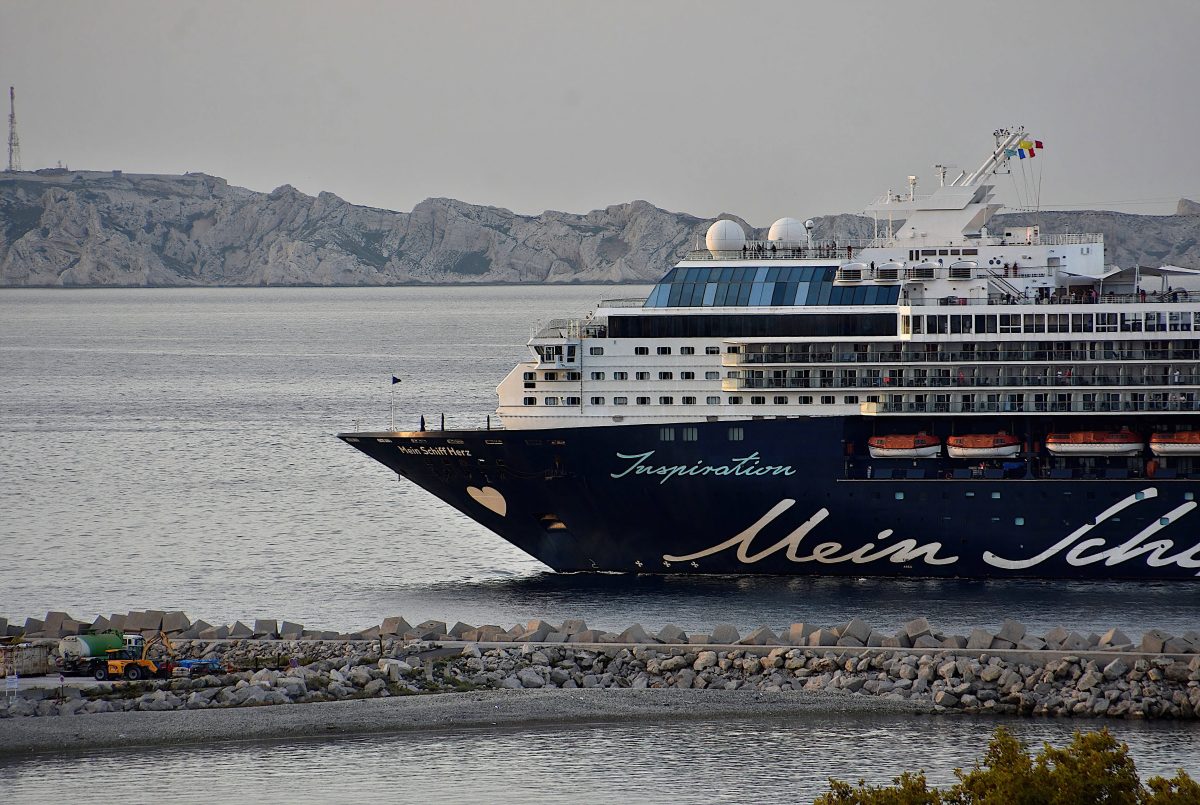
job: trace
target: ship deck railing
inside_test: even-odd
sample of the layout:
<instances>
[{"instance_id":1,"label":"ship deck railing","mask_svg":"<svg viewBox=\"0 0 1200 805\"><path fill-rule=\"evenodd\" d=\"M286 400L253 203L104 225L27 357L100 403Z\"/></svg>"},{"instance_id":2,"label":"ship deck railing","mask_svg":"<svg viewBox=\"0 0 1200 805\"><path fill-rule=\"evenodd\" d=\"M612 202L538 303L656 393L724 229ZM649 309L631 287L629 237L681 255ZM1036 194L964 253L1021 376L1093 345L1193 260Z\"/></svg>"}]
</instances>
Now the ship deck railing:
<instances>
[{"instance_id":1,"label":"ship deck railing","mask_svg":"<svg viewBox=\"0 0 1200 805\"><path fill-rule=\"evenodd\" d=\"M603 300L599 303L599 307L604 308L638 308L643 307L647 297L640 297L636 298L631 298L609 299Z\"/></svg>"},{"instance_id":2,"label":"ship deck railing","mask_svg":"<svg viewBox=\"0 0 1200 805\"><path fill-rule=\"evenodd\" d=\"M1041 297L994 294L984 297L968 297L952 296L915 299L906 297L902 294L899 305L903 307L924 307L993 306L1066 305L1084 307L1094 307L1105 304L1131 305L1136 304L1176 304L1195 303L1200 301L1200 294L1180 290L1171 293L1123 294L1103 294L1095 298L1066 295Z\"/></svg>"},{"instance_id":3,"label":"ship deck railing","mask_svg":"<svg viewBox=\"0 0 1200 805\"><path fill-rule=\"evenodd\" d=\"M727 391L758 390L827 390L864 389L899 390L932 388L939 389L1006 388L1115 388L1148 387L1172 388L1181 386L1195 388L1200 384L1200 372L1179 373L1178 377L1171 373L1154 377L1078 376L1021 377L1012 375L986 378L971 377L959 378L868 378L825 380L796 378L729 378L722 381L722 390Z\"/></svg>"},{"instance_id":4,"label":"ship deck railing","mask_svg":"<svg viewBox=\"0 0 1200 805\"><path fill-rule=\"evenodd\" d=\"M1167 362L1192 361L1200 360L1200 349L1173 348L1169 351L1161 349L1129 349L1096 351L1084 350L1030 350L919 351L913 352L891 351L872 353L864 352L762 353L750 352L723 354L723 366L746 366L780 364L799 364L803 365L837 363L879 364L884 363L963 363L1036 362L1072 364L1078 370L1104 362L1145 360Z\"/></svg>"},{"instance_id":5,"label":"ship deck railing","mask_svg":"<svg viewBox=\"0 0 1200 805\"><path fill-rule=\"evenodd\" d=\"M744 249L712 251L706 248L695 247L687 253L685 259L692 261L714 260L815 259L853 259L854 254L868 248L915 248L934 253L920 255L926 258L971 258L975 254L961 254L963 249L976 249L981 246L995 247L1020 246L1050 246L1104 244L1103 233L1062 233L1041 235L1030 238L1008 238L1000 236L969 238L954 242L937 241L921 238L902 240L882 237L842 239L809 245L801 242L748 240ZM950 254L950 250L955 250L957 254Z\"/></svg>"}]
</instances>

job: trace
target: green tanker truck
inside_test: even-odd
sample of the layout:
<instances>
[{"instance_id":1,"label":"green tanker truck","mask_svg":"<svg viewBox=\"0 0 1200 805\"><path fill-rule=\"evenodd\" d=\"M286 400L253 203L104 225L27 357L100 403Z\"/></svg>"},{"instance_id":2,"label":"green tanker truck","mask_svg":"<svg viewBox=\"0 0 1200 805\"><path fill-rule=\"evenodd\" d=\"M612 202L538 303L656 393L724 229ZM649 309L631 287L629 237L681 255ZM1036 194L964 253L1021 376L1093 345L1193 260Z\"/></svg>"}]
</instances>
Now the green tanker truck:
<instances>
[{"instance_id":1,"label":"green tanker truck","mask_svg":"<svg viewBox=\"0 0 1200 805\"><path fill-rule=\"evenodd\" d=\"M73 675L89 675L94 673L94 664L107 662L110 652L124 649L128 642L126 637L118 631L111 630L104 632L66 637L60 640L58 646L58 656L56 663L61 673Z\"/></svg>"}]
</instances>

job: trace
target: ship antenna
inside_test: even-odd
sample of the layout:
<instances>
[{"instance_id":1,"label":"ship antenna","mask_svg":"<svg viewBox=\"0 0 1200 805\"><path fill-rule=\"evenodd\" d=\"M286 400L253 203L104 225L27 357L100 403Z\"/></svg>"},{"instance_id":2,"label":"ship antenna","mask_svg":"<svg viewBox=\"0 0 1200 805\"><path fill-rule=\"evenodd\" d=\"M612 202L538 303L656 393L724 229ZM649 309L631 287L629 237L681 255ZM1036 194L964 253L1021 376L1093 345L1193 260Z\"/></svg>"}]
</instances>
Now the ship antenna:
<instances>
[{"instance_id":1,"label":"ship antenna","mask_svg":"<svg viewBox=\"0 0 1200 805\"><path fill-rule=\"evenodd\" d=\"M19 139L16 126L15 105L15 88L10 85L10 105L7 172L15 172L21 170L21 163Z\"/></svg>"}]
</instances>

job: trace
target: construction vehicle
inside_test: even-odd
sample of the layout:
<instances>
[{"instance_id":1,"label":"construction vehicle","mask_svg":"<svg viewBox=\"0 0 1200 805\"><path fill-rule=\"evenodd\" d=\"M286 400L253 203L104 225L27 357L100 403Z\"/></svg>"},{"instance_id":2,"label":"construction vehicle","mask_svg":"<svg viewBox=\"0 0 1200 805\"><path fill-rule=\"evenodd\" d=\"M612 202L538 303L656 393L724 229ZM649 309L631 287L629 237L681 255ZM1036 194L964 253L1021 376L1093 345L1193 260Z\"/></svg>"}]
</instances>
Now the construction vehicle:
<instances>
[{"instance_id":1,"label":"construction vehicle","mask_svg":"<svg viewBox=\"0 0 1200 805\"><path fill-rule=\"evenodd\" d=\"M111 649L121 649L130 645L129 637L116 630L108 630L103 632L65 637L59 641L56 663L59 671L65 675L83 674L92 675L98 664L107 662L107 652ZM138 640L143 639L138 634Z\"/></svg>"},{"instance_id":2,"label":"construction vehicle","mask_svg":"<svg viewBox=\"0 0 1200 805\"><path fill-rule=\"evenodd\" d=\"M160 633L140 643L140 650L137 643L118 649L106 649L106 660L95 664L93 675L98 680L122 678L132 681L153 677L166 677L171 674L172 664L170 657L174 655L174 649L166 633ZM162 646L168 655L167 659L150 659L151 650L158 645Z\"/></svg>"}]
</instances>

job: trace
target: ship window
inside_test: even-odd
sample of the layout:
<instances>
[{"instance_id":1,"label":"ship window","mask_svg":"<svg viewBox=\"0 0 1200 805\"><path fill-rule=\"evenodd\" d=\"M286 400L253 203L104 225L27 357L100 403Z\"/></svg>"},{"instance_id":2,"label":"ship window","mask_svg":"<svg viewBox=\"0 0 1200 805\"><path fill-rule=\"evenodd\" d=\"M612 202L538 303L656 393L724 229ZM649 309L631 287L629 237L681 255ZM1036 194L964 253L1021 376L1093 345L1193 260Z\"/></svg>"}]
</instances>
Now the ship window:
<instances>
[{"instance_id":1,"label":"ship window","mask_svg":"<svg viewBox=\"0 0 1200 805\"><path fill-rule=\"evenodd\" d=\"M627 405L628 401L627 397L622 396L618 396L613 398L613 405Z\"/></svg>"},{"instance_id":2,"label":"ship window","mask_svg":"<svg viewBox=\"0 0 1200 805\"><path fill-rule=\"evenodd\" d=\"M741 351L741 347L736 345L732 346L728 346L726 350L727 354L739 354Z\"/></svg>"},{"instance_id":3,"label":"ship window","mask_svg":"<svg viewBox=\"0 0 1200 805\"><path fill-rule=\"evenodd\" d=\"M719 405L721 397L717 396L708 396L706 399L706 404L711 405Z\"/></svg>"},{"instance_id":4,"label":"ship window","mask_svg":"<svg viewBox=\"0 0 1200 805\"><path fill-rule=\"evenodd\" d=\"M1021 318L1019 314L1000 314L999 319L999 331L1001 334L1008 333L1017 333L1021 332Z\"/></svg>"},{"instance_id":5,"label":"ship window","mask_svg":"<svg viewBox=\"0 0 1200 805\"><path fill-rule=\"evenodd\" d=\"M581 379L581 373L577 371L567 371L566 374L566 380L571 381L577 381Z\"/></svg>"},{"instance_id":6,"label":"ship window","mask_svg":"<svg viewBox=\"0 0 1200 805\"><path fill-rule=\"evenodd\" d=\"M674 398L670 396L660 396L659 400L659 404L664 405L674 405Z\"/></svg>"},{"instance_id":7,"label":"ship window","mask_svg":"<svg viewBox=\"0 0 1200 805\"><path fill-rule=\"evenodd\" d=\"M803 405L809 405L813 403L813 397L808 395L802 395L797 398L797 403Z\"/></svg>"},{"instance_id":8,"label":"ship window","mask_svg":"<svg viewBox=\"0 0 1200 805\"><path fill-rule=\"evenodd\" d=\"M551 406L558 406L558 398L554 397L547 397L544 401L544 405Z\"/></svg>"},{"instance_id":9,"label":"ship window","mask_svg":"<svg viewBox=\"0 0 1200 805\"><path fill-rule=\"evenodd\" d=\"M1001 493L997 491L993 491L991 494L991 498L994 499L1000 499L1001 495Z\"/></svg>"},{"instance_id":10,"label":"ship window","mask_svg":"<svg viewBox=\"0 0 1200 805\"><path fill-rule=\"evenodd\" d=\"M640 396L636 398L636 404L641 405L650 405L650 397L644 396Z\"/></svg>"},{"instance_id":11,"label":"ship window","mask_svg":"<svg viewBox=\"0 0 1200 805\"><path fill-rule=\"evenodd\" d=\"M859 404L859 397L856 395L848 395L843 397L843 402L846 404Z\"/></svg>"},{"instance_id":12,"label":"ship window","mask_svg":"<svg viewBox=\"0 0 1200 805\"><path fill-rule=\"evenodd\" d=\"M599 381L603 381L605 378L605 372L591 372L590 376L591 380Z\"/></svg>"},{"instance_id":13,"label":"ship window","mask_svg":"<svg viewBox=\"0 0 1200 805\"><path fill-rule=\"evenodd\" d=\"M907 335L911 334L911 316L905 315L901 317L901 327L900 331L901 335Z\"/></svg>"},{"instance_id":14,"label":"ship window","mask_svg":"<svg viewBox=\"0 0 1200 805\"><path fill-rule=\"evenodd\" d=\"M695 380L695 373L690 371L680 372L680 379L685 380Z\"/></svg>"},{"instance_id":15,"label":"ship window","mask_svg":"<svg viewBox=\"0 0 1200 805\"><path fill-rule=\"evenodd\" d=\"M820 399L822 405L830 405L835 404L835 397L832 395L823 395Z\"/></svg>"},{"instance_id":16,"label":"ship window","mask_svg":"<svg viewBox=\"0 0 1200 805\"><path fill-rule=\"evenodd\" d=\"M715 355L720 353L719 347L715 346L709 346L705 348L705 355ZM1197 314L1197 322L1200 323L1200 314Z\"/></svg>"},{"instance_id":17,"label":"ship window","mask_svg":"<svg viewBox=\"0 0 1200 805\"><path fill-rule=\"evenodd\" d=\"M685 346L680 348L680 355L691 355L695 354L695 347Z\"/></svg>"},{"instance_id":18,"label":"ship window","mask_svg":"<svg viewBox=\"0 0 1200 805\"><path fill-rule=\"evenodd\" d=\"M761 405L765 404L766 400L765 396L759 396L751 396L750 401L752 405Z\"/></svg>"},{"instance_id":19,"label":"ship window","mask_svg":"<svg viewBox=\"0 0 1200 805\"><path fill-rule=\"evenodd\" d=\"M544 377L544 381L557 381L558 377L558 372L545 372Z\"/></svg>"},{"instance_id":20,"label":"ship window","mask_svg":"<svg viewBox=\"0 0 1200 805\"><path fill-rule=\"evenodd\" d=\"M744 441L744 429L741 427L732 427L728 429L728 441Z\"/></svg>"},{"instance_id":21,"label":"ship window","mask_svg":"<svg viewBox=\"0 0 1200 805\"><path fill-rule=\"evenodd\" d=\"M673 380L673 372L667 371L662 371L658 373L658 380Z\"/></svg>"},{"instance_id":22,"label":"ship window","mask_svg":"<svg viewBox=\"0 0 1200 805\"><path fill-rule=\"evenodd\" d=\"M681 404L686 405L693 405L697 403L697 398L693 396L685 396L681 398Z\"/></svg>"},{"instance_id":23,"label":"ship window","mask_svg":"<svg viewBox=\"0 0 1200 805\"><path fill-rule=\"evenodd\" d=\"M650 380L650 372L640 371L642 372L636 372L635 377L638 380Z\"/></svg>"},{"instance_id":24,"label":"ship window","mask_svg":"<svg viewBox=\"0 0 1200 805\"><path fill-rule=\"evenodd\" d=\"M743 400L742 396L732 396L728 398L728 405L738 405L742 404Z\"/></svg>"},{"instance_id":25,"label":"ship window","mask_svg":"<svg viewBox=\"0 0 1200 805\"><path fill-rule=\"evenodd\" d=\"M880 395L867 395L866 401L872 403L880 403Z\"/></svg>"},{"instance_id":26,"label":"ship window","mask_svg":"<svg viewBox=\"0 0 1200 805\"><path fill-rule=\"evenodd\" d=\"M682 437L683 441L689 441L694 442L698 440L698 429L695 427L684 427L682 430Z\"/></svg>"},{"instance_id":27,"label":"ship window","mask_svg":"<svg viewBox=\"0 0 1200 805\"><path fill-rule=\"evenodd\" d=\"M969 492L965 492L964 496L967 498L971 498L975 497L975 492L971 491L967 491Z\"/></svg>"},{"instance_id":28,"label":"ship window","mask_svg":"<svg viewBox=\"0 0 1200 805\"><path fill-rule=\"evenodd\" d=\"M1184 492L1184 501L1193 501L1195 496L1193 492Z\"/></svg>"},{"instance_id":29,"label":"ship window","mask_svg":"<svg viewBox=\"0 0 1200 805\"><path fill-rule=\"evenodd\" d=\"M657 347L657 355L670 355L672 352L672 348L668 346L666 347Z\"/></svg>"},{"instance_id":30,"label":"ship window","mask_svg":"<svg viewBox=\"0 0 1200 805\"><path fill-rule=\"evenodd\" d=\"M1023 526L1025 523L1025 518L1019 516L1014 518L1014 525L1019 526Z\"/></svg>"},{"instance_id":31,"label":"ship window","mask_svg":"<svg viewBox=\"0 0 1200 805\"><path fill-rule=\"evenodd\" d=\"M569 396L565 398L564 404L570 406L577 406L581 404L581 398Z\"/></svg>"},{"instance_id":32,"label":"ship window","mask_svg":"<svg viewBox=\"0 0 1200 805\"><path fill-rule=\"evenodd\" d=\"M590 404L595 405L605 405L605 398L600 396L594 396L590 398Z\"/></svg>"},{"instance_id":33,"label":"ship window","mask_svg":"<svg viewBox=\"0 0 1200 805\"><path fill-rule=\"evenodd\" d=\"M523 397L523 405L528 406L533 406L537 404L537 397Z\"/></svg>"},{"instance_id":34,"label":"ship window","mask_svg":"<svg viewBox=\"0 0 1200 805\"><path fill-rule=\"evenodd\" d=\"M894 493L894 498L897 500L903 500L906 494L902 491L898 491Z\"/></svg>"},{"instance_id":35,"label":"ship window","mask_svg":"<svg viewBox=\"0 0 1200 805\"><path fill-rule=\"evenodd\" d=\"M614 380L628 380L628 373L624 371L617 371L613 373Z\"/></svg>"},{"instance_id":36,"label":"ship window","mask_svg":"<svg viewBox=\"0 0 1200 805\"><path fill-rule=\"evenodd\" d=\"M675 441L675 432L674 428L668 427L660 428L660 441Z\"/></svg>"},{"instance_id":37,"label":"ship window","mask_svg":"<svg viewBox=\"0 0 1200 805\"><path fill-rule=\"evenodd\" d=\"M772 398L775 405L787 405L790 399L786 396L776 396Z\"/></svg>"},{"instance_id":38,"label":"ship window","mask_svg":"<svg viewBox=\"0 0 1200 805\"><path fill-rule=\"evenodd\" d=\"M589 355L599 356L604 354L604 347L589 347Z\"/></svg>"},{"instance_id":39,"label":"ship window","mask_svg":"<svg viewBox=\"0 0 1200 805\"><path fill-rule=\"evenodd\" d=\"M649 353L648 347L643 346L635 347L635 355L648 355Z\"/></svg>"},{"instance_id":40,"label":"ship window","mask_svg":"<svg viewBox=\"0 0 1200 805\"><path fill-rule=\"evenodd\" d=\"M523 381L532 381L536 380L536 372L523 372Z\"/></svg>"},{"instance_id":41,"label":"ship window","mask_svg":"<svg viewBox=\"0 0 1200 805\"><path fill-rule=\"evenodd\" d=\"M719 379L720 371L705 371L705 380L714 380Z\"/></svg>"}]
</instances>

